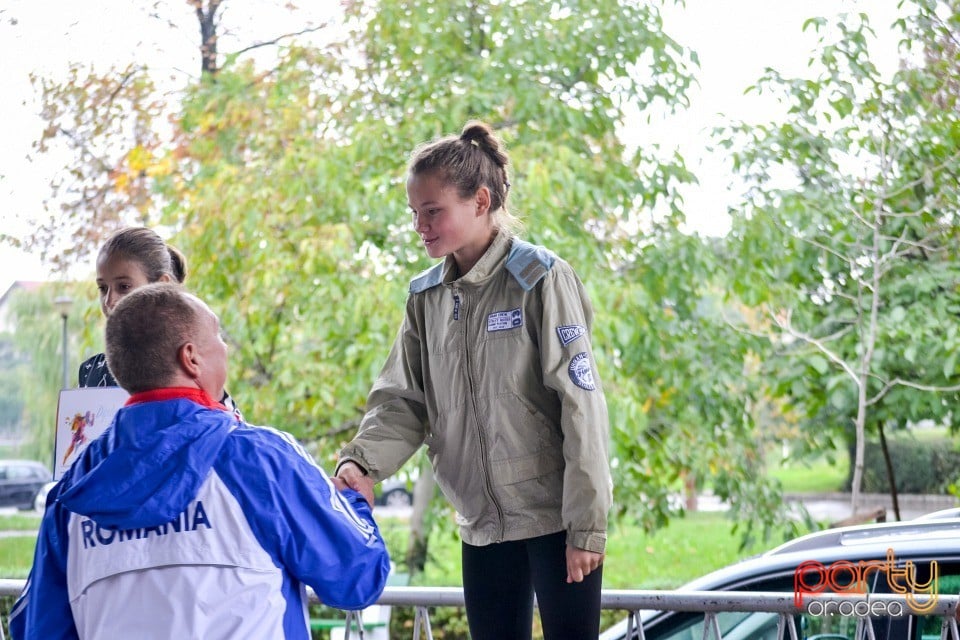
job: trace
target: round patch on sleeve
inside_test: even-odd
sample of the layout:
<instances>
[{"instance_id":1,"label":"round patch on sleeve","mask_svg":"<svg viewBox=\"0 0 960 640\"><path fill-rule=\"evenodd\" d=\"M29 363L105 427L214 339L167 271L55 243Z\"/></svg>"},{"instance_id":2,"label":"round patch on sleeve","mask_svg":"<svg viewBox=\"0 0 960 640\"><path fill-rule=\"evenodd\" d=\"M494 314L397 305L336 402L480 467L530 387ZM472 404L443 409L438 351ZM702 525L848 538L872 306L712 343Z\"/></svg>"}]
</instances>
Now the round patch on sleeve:
<instances>
[{"instance_id":1,"label":"round patch on sleeve","mask_svg":"<svg viewBox=\"0 0 960 640\"><path fill-rule=\"evenodd\" d=\"M572 381L578 386L587 390L595 390L596 386L589 358L587 352L581 352L574 356L568 368L569 375Z\"/></svg>"}]
</instances>

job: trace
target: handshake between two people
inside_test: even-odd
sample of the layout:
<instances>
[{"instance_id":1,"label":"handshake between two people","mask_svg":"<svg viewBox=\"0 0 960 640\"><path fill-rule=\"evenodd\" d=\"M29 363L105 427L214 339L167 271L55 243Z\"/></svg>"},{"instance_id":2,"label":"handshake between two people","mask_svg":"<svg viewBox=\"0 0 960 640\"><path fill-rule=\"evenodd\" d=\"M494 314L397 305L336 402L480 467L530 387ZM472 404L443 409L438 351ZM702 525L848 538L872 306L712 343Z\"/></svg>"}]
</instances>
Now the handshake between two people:
<instances>
[{"instance_id":1,"label":"handshake between two people","mask_svg":"<svg viewBox=\"0 0 960 640\"><path fill-rule=\"evenodd\" d=\"M349 461L340 466L332 480L337 490L341 490L348 488L355 490L361 494L372 508L374 503L374 481L360 466L353 462Z\"/></svg>"}]
</instances>

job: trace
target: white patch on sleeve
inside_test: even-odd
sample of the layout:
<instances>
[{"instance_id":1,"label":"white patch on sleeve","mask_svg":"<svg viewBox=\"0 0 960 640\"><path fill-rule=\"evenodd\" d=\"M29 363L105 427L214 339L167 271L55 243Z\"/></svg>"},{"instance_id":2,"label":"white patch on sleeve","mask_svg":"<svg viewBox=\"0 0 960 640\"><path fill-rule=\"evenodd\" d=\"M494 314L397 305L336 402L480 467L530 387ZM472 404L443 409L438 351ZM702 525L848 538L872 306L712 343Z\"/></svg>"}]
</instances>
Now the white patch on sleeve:
<instances>
[{"instance_id":1,"label":"white patch on sleeve","mask_svg":"<svg viewBox=\"0 0 960 640\"><path fill-rule=\"evenodd\" d=\"M495 312L488 315L487 320L487 332L493 332L513 329L522 326L523 322L522 317L522 312L520 307L512 310Z\"/></svg>"}]
</instances>

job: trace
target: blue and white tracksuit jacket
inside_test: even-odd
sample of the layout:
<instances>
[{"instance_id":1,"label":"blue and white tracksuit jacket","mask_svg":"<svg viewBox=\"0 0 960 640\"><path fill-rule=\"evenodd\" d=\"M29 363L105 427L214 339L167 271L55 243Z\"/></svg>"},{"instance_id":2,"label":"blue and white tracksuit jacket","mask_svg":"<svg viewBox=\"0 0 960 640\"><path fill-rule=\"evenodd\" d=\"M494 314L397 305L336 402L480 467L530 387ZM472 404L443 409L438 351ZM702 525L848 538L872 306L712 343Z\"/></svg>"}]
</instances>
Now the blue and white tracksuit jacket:
<instances>
[{"instance_id":1,"label":"blue and white tracksuit jacket","mask_svg":"<svg viewBox=\"0 0 960 640\"><path fill-rule=\"evenodd\" d=\"M313 588L324 603L341 609L360 609L378 600L390 571L388 554L365 499L351 490L340 492L288 434L269 428L246 425L196 391L166 389L133 396L106 432L89 446L48 496L30 577L10 616L11 638L95 638L310 639L304 584Z\"/></svg>"}]
</instances>

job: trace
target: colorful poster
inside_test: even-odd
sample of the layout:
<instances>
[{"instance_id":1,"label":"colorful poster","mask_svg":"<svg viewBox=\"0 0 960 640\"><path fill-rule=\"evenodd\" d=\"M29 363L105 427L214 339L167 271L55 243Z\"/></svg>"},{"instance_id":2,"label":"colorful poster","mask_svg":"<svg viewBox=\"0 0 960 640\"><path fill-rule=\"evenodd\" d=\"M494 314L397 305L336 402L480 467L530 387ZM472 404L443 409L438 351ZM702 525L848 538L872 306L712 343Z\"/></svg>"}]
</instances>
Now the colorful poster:
<instances>
[{"instance_id":1,"label":"colorful poster","mask_svg":"<svg viewBox=\"0 0 960 640\"><path fill-rule=\"evenodd\" d=\"M66 389L60 392L57 416L54 457L54 480L59 480L82 451L108 427L118 409L122 406L130 394L118 387L91 387L87 388Z\"/></svg>"}]
</instances>

